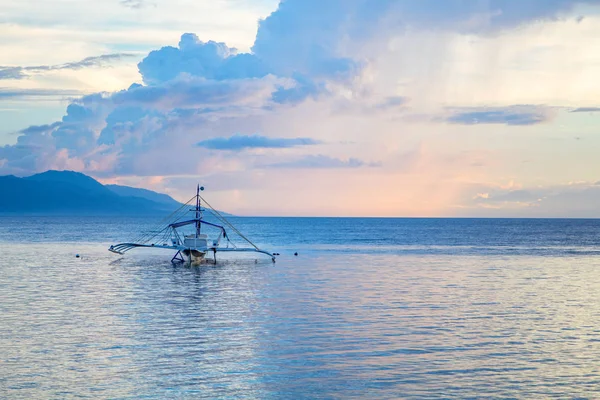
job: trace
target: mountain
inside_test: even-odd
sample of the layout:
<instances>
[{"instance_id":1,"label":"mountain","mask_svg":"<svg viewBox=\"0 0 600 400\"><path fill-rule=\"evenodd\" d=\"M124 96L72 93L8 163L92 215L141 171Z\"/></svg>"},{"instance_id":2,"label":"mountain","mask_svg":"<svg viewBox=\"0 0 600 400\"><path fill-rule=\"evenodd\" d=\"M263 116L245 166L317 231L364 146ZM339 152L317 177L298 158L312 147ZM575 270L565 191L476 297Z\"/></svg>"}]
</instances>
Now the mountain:
<instances>
[{"instance_id":1,"label":"mountain","mask_svg":"<svg viewBox=\"0 0 600 400\"><path fill-rule=\"evenodd\" d=\"M111 185L105 186L92 178L80 173L69 171L49 171L23 178L12 176L0 176L0 213L8 214L70 214L87 215L160 214L170 213L181 205L169 196L143 189Z\"/></svg>"},{"instance_id":2,"label":"mountain","mask_svg":"<svg viewBox=\"0 0 600 400\"><path fill-rule=\"evenodd\" d=\"M100 191L106 193L108 192L104 185L92 178L79 172L67 171L60 171L51 170L23 178L24 179L29 181L44 182L52 183L73 185L89 191Z\"/></svg>"},{"instance_id":3,"label":"mountain","mask_svg":"<svg viewBox=\"0 0 600 400\"><path fill-rule=\"evenodd\" d=\"M107 188L116 194L123 197L137 197L146 199L175 209L182 205L174 199L168 195L144 189L125 186L117 185L105 185L106 189Z\"/></svg>"}]
</instances>

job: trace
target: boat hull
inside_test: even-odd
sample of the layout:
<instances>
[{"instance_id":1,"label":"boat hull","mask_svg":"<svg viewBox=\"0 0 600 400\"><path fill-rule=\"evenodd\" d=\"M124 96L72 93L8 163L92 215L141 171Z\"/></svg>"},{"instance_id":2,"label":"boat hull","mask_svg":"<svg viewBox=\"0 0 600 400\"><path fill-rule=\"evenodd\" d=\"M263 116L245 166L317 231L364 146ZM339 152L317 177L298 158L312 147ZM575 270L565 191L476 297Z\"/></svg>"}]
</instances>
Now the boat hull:
<instances>
[{"instance_id":1,"label":"boat hull","mask_svg":"<svg viewBox=\"0 0 600 400\"><path fill-rule=\"evenodd\" d=\"M187 249L182 251L183 254L189 259L191 263L201 263L203 260L206 254L206 252L201 251L194 249Z\"/></svg>"}]
</instances>

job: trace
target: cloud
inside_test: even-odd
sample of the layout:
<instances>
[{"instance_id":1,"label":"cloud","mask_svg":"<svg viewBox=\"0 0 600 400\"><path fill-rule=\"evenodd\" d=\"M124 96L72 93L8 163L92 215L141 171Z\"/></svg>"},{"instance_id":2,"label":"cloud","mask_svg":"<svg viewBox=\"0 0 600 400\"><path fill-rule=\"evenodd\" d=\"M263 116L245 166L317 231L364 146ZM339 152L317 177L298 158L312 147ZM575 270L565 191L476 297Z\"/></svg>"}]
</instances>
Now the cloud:
<instances>
[{"instance_id":1,"label":"cloud","mask_svg":"<svg viewBox=\"0 0 600 400\"><path fill-rule=\"evenodd\" d=\"M240 79L235 81L229 80L212 80L182 75L175 79L159 85L145 86L134 86L125 91L117 92L111 97L111 101L118 105L138 105L163 109L184 108L195 108L212 106L254 104L258 107L264 104L270 97L279 81L273 77L266 77L262 79Z\"/></svg>"},{"instance_id":2,"label":"cloud","mask_svg":"<svg viewBox=\"0 0 600 400\"><path fill-rule=\"evenodd\" d=\"M210 80L185 74L164 83L146 86L133 84L128 89L113 93L96 93L73 100L60 122L21 131L16 144L3 147L0 154L7 161L3 163L2 170L9 173L22 174L56 167L55 159L60 158L61 163L81 166L80 171L93 171L97 176L109 174L132 174L145 175L158 169L163 173L171 173L195 167L195 157L181 158L166 165L158 165L150 158L160 156L165 139L175 153L183 140L190 149L199 140L185 134L191 129L195 129L199 124L207 127L229 117L238 118L264 112L263 107L270 102L271 95L283 81L271 75L260 79ZM62 92L39 90L13 90L0 93L0 97L34 95L67 94Z\"/></svg>"},{"instance_id":3,"label":"cloud","mask_svg":"<svg viewBox=\"0 0 600 400\"><path fill-rule=\"evenodd\" d=\"M353 59L357 44L367 42L374 38L380 39L381 32L401 35L415 28L425 30L445 30L464 33L485 33L511 28L527 22L552 19L571 11L578 3L599 4L598 0L583 0L579 2L568 0L551 0L547 1L531 0L514 1L500 0L473 1L455 0L440 1L436 0L386 0L374 2L370 0L332 0L325 2L316 0L281 1L276 11L260 22L252 52L272 68L275 74L288 76L297 73L313 77L324 76L345 79L354 75L362 66L362 60Z\"/></svg>"},{"instance_id":4,"label":"cloud","mask_svg":"<svg viewBox=\"0 0 600 400\"><path fill-rule=\"evenodd\" d=\"M502 0L489 0L481 2L476 2L457 0L449 0L442 3L435 0L424 0L417 2L407 1L392 2L396 6L394 9L395 13L403 12L406 20L423 23L435 27L440 27L448 29L457 29L464 32L477 32L511 28L528 22L554 19L571 11L579 4L598 4L598 0L548 0L544 1L534 0L522 0L518 1Z\"/></svg>"},{"instance_id":5,"label":"cloud","mask_svg":"<svg viewBox=\"0 0 600 400\"><path fill-rule=\"evenodd\" d=\"M263 78L269 75L287 79L287 83L279 85L277 90L273 95L273 100L278 103L296 104L309 97L316 98L319 94L327 92L325 80L346 80L358 69L358 64L344 58L334 58L327 56L326 50L314 45L308 56L308 65L297 62L297 49L287 49L286 53L273 57L272 48L264 46L263 41L257 38L252 53L238 53L237 49L228 47L225 43L212 41L204 42L192 33L184 33L177 47L167 46L152 52L137 65L145 83L149 85L159 85L185 75L219 81L225 81L255 78ZM290 28L286 26L272 26L269 22L273 15L261 22L259 33L269 29L278 30L269 34L275 36ZM287 1L280 5L282 8L286 4L291 2ZM289 66L283 69L283 64ZM289 47L294 43L288 43Z\"/></svg>"},{"instance_id":6,"label":"cloud","mask_svg":"<svg viewBox=\"0 0 600 400\"><path fill-rule=\"evenodd\" d=\"M225 43L210 41L205 43L192 33L185 33L181 37L178 47L167 46L152 52L139 63L138 67L145 83L149 85L157 85L174 79L184 73L190 76L220 81L226 80L252 78L262 78L271 72L262 62L259 58L252 54L237 54L237 49L228 47Z\"/></svg>"},{"instance_id":7,"label":"cloud","mask_svg":"<svg viewBox=\"0 0 600 400\"><path fill-rule=\"evenodd\" d=\"M501 203L505 202L514 203L526 203L537 202L541 197L545 197L546 194L529 190L520 189L518 190L510 190L505 192L497 193L487 197L486 200L489 202Z\"/></svg>"},{"instance_id":8,"label":"cloud","mask_svg":"<svg viewBox=\"0 0 600 400\"><path fill-rule=\"evenodd\" d=\"M120 3L122 6L133 9L139 9L150 6L151 5L155 5L154 3L150 3L145 0L121 0Z\"/></svg>"},{"instance_id":9,"label":"cloud","mask_svg":"<svg viewBox=\"0 0 600 400\"><path fill-rule=\"evenodd\" d=\"M124 53L115 53L113 54L109 54L97 56L87 57L82 60L49 67L49 69L75 69L73 70L90 67L106 66L112 62L121 60L125 58L129 58L136 57L136 54ZM36 68L34 67L27 67L30 68Z\"/></svg>"},{"instance_id":10,"label":"cloud","mask_svg":"<svg viewBox=\"0 0 600 400\"><path fill-rule=\"evenodd\" d=\"M18 132L25 135L33 135L53 130L62 124L61 123L57 121L56 123L37 126L33 125Z\"/></svg>"},{"instance_id":11,"label":"cloud","mask_svg":"<svg viewBox=\"0 0 600 400\"><path fill-rule=\"evenodd\" d=\"M370 7L366 7L366 2L353 0L346 2L336 0L325 2L320 2L313 0L303 1L282 1L274 12L265 19L260 21L256 39L252 48L253 53L271 67L274 73L285 76L290 76L294 73L314 77L344 76L351 73L359 64L349 57L344 56L338 47L341 36L346 33L342 28L347 20L351 24L358 23L361 27L366 27L362 20L357 19L356 14L360 9L367 10L372 10L376 20L379 12L386 8L379 5L384 2L378 2ZM363 34L367 34L366 29Z\"/></svg>"},{"instance_id":12,"label":"cloud","mask_svg":"<svg viewBox=\"0 0 600 400\"><path fill-rule=\"evenodd\" d=\"M23 98L31 100L38 98L48 99L50 97L57 97L61 98L70 97L81 96L83 92L76 90L50 89L40 88L31 88L27 89L23 88L0 88L0 101L4 99L14 99Z\"/></svg>"},{"instance_id":13,"label":"cloud","mask_svg":"<svg viewBox=\"0 0 600 400\"><path fill-rule=\"evenodd\" d=\"M471 125L480 124L501 124L514 126L521 125L534 125L549 121L553 116L549 109L545 107L531 106L518 106L498 107L475 107L459 109L449 116L444 119L447 122L453 124Z\"/></svg>"},{"instance_id":14,"label":"cloud","mask_svg":"<svg viewBox=\"0 0 600 400\"><path fill-rule=\"evenodd\" d=\"M378 110L383 110L394 109L403 106L405 106L409 99L405 97L401 96L392 96L386 98L381 102L377 104L376 104L374 108Z\"/></svg>"},{"instance_id":15,"label":"cloud","mask_svg":"<svg viewBox=\"0 0 600 400\"><path fill-rule=\"evenodd\" d=\"M479 193L472 198L470 215L478 215L477 210L483 210L489 215L515 217L578 217L595 218L600 217L597 205L600 200L600 187L592 182L573 183L541 186L533 186L516 189L495 187L480 187L471 189Z\"/></svg>"},{"instance_id":16,"label":"cloud","mask_svg":"<svg viewBox=\"0 0 600 400\"><path fill-rule=\"evenodd\" d=\"M76 62L70 62L62 64L52 65L24 66L0 66L0 79L22 79L26 78L32 74L38 74L51 71L62 70L77 70L92 67L105 67L116 61L119 61L125 58L131 58L136 56L134 54L124 53L115 53L113 54L107 54L98 56L88 57Z\"/></svg>"},{"instance_id":17,"label":"cloud","mask_svg":"<svg viewBox=\"0 0 600 400\"><path fill-rule=\"evenodd\" d=\"M274 138L257 135L241 135L237 134L228 138L213 138L204 140L198 143L197 146L215 150L227 150L238 151L250 148L289 148L299 146L314 145L319 144L322 142L309 138Z\"/></svg>"},{"instance_id":18,"label":"cloud","mask_svg":"<svg viewBox=\"0 0 600 400\"><path fill-rule=\"evenodd\" d=\"M23 72L23 68L21 67L0 67L0 80L5 79L14 79L16 80L25 78L27 75Z\"/></svg>"},{"instance_id":19,"label":"cloud","mask_svg":"<svg viewBox=\"0 0 600 400\"><path fill-rule=\"evenodd\" d=\"M585 112L600 112L600 107L582 107L571 110L570 112L574 113Z\"/></svg>"},{"instance_id":20,"label":"cloud","mask_svg":"<svg viewBox=\"0 0 600 400\"><path fill-rule=\"evenodd\" d=\"M345 160L324 155L310 155L291 161L269 164L264 166L271 168L282 168L305 169L336 169L349 168L372 167L376 167L380 165L376 163L368 163L356 158L350 158Z\"/></svg>"},{"instance_id":21,"label":"cloud","mask_svg":"<svg viewBox=\"0 0 600 400\"><path fill-rule=\"evenodd\" d=\"M403 96L386 96L373 98L368 95L357 94L354 98L336 98L332 111L333 113L343 115L362 115L366 118L374 118L388 116L390 117L397 116L409 110L408 105L410 98ZM429 120L432 118L428 117L425 119Z\"/></svg>"},{"instance_id":22,"label":"cloud","mask_svg":"<svg viewBox=\"0 0 600 400\"><path fill-rule=\"evenodd\" d=\"M532 0L511 1L507 0L468 1L460 0L422 0L418 1L408 0L332 0L325 2L316 0L282 0L276 10L260 23L252 51L272 68L276 74L288 75L295 73L317 76L330 76L349 77L362 67L362 62L353 58L357 45L361 43L381 40L381 32L401 35L415 29L430 31L448 31L473 34L496 32L500 30L513 28L522 24L534 21L551 20L572 11L577 4L599 4L599 0L550 0L546 1Z\"/></svg>"},{"instance_id":23,"label":"cloud","mask_svg":"<svg viewBox=\"0 0 600 400\"><path fill-rule=\"evenodd\" d=\"M321 94L326 92L326 86L322 83L317 83L299 74L295 74L294 77L295 82L292 87L287 87L282 85L278 86L277 91L273 93L272 99L277 103L284 104L297 104L309 97L315 99Z\"/></svg>"}]
</instances>

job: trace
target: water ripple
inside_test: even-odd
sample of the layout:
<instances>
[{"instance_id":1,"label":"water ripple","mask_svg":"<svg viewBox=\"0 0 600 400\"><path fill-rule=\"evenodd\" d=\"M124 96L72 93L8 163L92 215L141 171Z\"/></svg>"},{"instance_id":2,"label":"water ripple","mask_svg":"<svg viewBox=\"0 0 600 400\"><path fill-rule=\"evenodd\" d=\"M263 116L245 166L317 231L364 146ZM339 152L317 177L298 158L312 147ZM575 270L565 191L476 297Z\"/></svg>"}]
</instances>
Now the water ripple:
<instances>
[{"instance_id":1,"label":"water ripple","mask_svg":"<svg viewBox=\"0 0 600 400\"><path fill-rule=\"evenodd\" d=\"M197 268L173 267L166 256L133 255L118 260L101 245L80 243L3 245L0 267L0 397L13 399L50 398L274 398L576 398L596 398L600 380L600 330L594 325L600 314L600 260L580 253L569 257L465 255L337 254L314 253L296 257L281 257L277 264L238 261ZM75 260L75 250L84 257Z\"/></svg>"}]
</instances>

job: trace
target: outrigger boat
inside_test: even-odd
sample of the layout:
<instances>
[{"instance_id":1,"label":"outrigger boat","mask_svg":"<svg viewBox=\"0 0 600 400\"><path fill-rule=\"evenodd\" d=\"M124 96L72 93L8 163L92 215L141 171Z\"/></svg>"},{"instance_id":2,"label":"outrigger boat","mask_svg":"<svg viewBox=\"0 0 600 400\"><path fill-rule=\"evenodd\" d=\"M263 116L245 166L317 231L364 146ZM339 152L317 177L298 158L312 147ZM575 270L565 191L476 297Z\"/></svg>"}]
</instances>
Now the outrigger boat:
<instances>
[{"instance_id":1,"label":"outrigger boat","mask_svg":"<svg viewBox=\"0 0 600 400\"><path fill-rule=\"evenodd\" d=\"M196 195L161 222L162 229L142 235L132 242L115 244L110 246L109 251L122 255L130 250L137 248L154 248L172 250L176 252L171 261L176 262L186 262L198 264L204 260L206 255L212 252L215 264L217 252L251 252L260 253L270 257L275 262L274 254L260 249L246 237L204 199L199 193L205 189L198 185ZM206 221L203 215L204 211L209 211L215 219L230 228L252 247L237 247L231 240L224 226ZM210 239L208 234L202 233L202 226L210 227L219 232L215 239ZM194 234L184 234L181 229L188 226L194 226ZM191 219L184 218L190 211L194 213L195 217ZM186 208L195 200L195 207L190 209ZM225 247L220 245L223 238L227 242ZM206 203L207 208L202 208L202 202Z\"/></svg>"}]
</instances>

